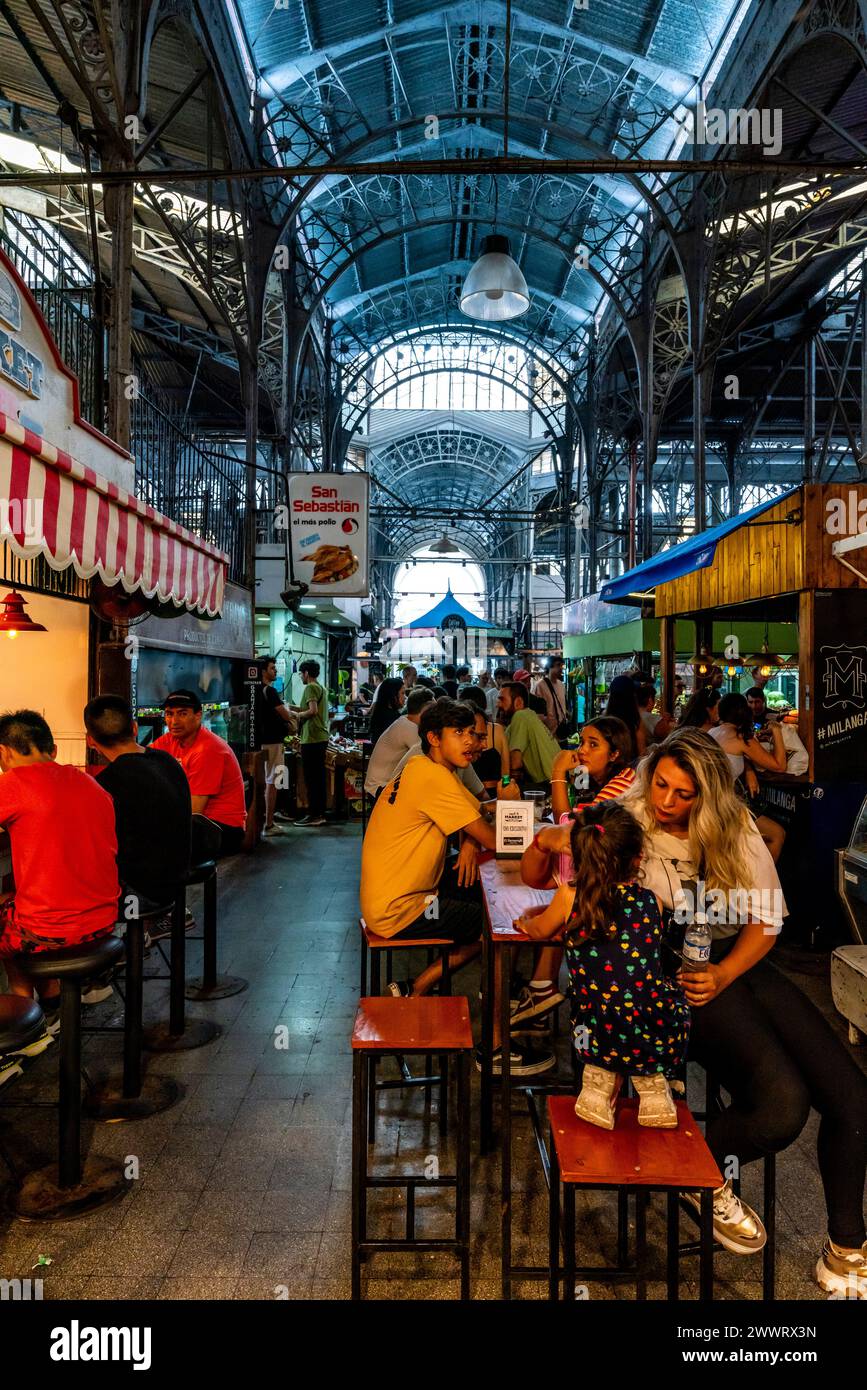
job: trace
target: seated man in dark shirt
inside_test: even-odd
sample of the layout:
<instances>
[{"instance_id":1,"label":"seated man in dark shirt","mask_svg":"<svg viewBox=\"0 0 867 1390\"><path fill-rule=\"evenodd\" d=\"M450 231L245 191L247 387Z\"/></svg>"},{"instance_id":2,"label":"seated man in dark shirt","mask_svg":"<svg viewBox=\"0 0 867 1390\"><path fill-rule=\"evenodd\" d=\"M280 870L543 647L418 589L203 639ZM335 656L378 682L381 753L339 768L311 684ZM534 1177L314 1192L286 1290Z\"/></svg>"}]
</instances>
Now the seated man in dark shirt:
<instances>
[{"instance_id":1,"label":"seated man in dark shirt","mask_svg":"<svg viewBox=\"0 0 867 1390\"><path fill-rule=\"evenodd\" d=\"M83 711L88 746L99 752L110 765L99 774L98 783L113 798L115 810L118 870L123 896L137 893L153 901L170 901L190 864L192 815L191 796L185 772L169 753L144 748L136 742L136 726L129 704L118 696L104 695L93 699Z\"/></svg>"}]
</instances>

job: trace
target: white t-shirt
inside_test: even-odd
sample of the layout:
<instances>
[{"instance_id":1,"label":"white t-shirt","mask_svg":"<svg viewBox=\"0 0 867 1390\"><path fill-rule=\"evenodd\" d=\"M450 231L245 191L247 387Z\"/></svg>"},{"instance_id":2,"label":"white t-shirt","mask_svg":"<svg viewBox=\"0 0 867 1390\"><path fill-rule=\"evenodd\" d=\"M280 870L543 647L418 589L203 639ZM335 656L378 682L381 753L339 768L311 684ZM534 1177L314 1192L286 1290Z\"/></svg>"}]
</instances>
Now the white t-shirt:
<instances>
[{"instance_id":1,"label":"white t-shirt","mask_svg":"<svg viewBox=\"0 0 867 1390\"><path fill-rule=\"evenodd\" d=\"M656 894L664 907L675 909L678 905L678 897L681 886L696 883L700 869L691 856L690 843L656 827L645 835L645 854L642 861L643 883ZM757 828L751 825L745 847L749 881L735 890L741 896L728 904L736 910L748 906L750 918L779 929L788 911L774 862ZM711 890L707 890L706 909L714 940L737 935L743 923L738 921L715 922L712 908L715 902Z\"/></svg>"},{"instance_id":2,"label":"white t-shirt","mask_svg":"<svg viewBox=\"0 0 867 1390\"><path fill-rule=\"evenodd\" d=\"M744 758L742 754L727 753L722 740L732 737L732 725L718 724L708 730L708 734L719 744L729 763L734 780L740 777L744 774Z\"/></svg>"},{"instance_id":3,"label":"white t-shirt","mask_svg":"<svg viewBox=\"0 0 867 1390\"><path fill-rule=\"evenodd\" d=\"M484 786L473 768L472 764L468 764L465 768L456 768L454 774L457 779L472 796L479 800L487 799ZM417 756L425 756L422 750L420 739L416 737L415 745L408 750L401 758L398 764L393 770L387 781L391 780L399 775L410 759Z\"/></svg>"},{"instance_id":4,"label":"white t-shirt","mask_svg":"<svg viewBox=\"0 0 867 1390\"><path fill-rule=\"evenodd\" d=\"M407 750L420 748L417 724L404 715L395 720L380 736L377 741L370 759L364 785L367 792L372 796L395 776L395 770Z\"/></svg>"}]
</instances>

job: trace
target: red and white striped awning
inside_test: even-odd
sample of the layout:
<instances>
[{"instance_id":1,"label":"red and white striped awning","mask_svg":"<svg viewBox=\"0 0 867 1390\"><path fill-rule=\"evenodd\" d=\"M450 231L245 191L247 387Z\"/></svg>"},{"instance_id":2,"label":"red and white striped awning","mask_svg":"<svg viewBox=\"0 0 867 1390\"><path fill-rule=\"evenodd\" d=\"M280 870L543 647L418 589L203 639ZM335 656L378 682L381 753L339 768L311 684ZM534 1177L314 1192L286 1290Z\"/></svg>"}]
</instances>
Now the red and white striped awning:
<instances>
[{"instance_id":1,"label":"red and white striped awning","mask_svg":"<svg viewBox=\"0 0 867 1390\"><path fill-rule=\"evenodd\" d=\"M0 536L22 560L41 554L55 571L71 566L83 580L98 576L108 585L120 584L127 593L141 592L147 598L157 597L213 618L222 608L228 561L226 554L167 518L0 411Z\"/></svg>"}]
</instances>

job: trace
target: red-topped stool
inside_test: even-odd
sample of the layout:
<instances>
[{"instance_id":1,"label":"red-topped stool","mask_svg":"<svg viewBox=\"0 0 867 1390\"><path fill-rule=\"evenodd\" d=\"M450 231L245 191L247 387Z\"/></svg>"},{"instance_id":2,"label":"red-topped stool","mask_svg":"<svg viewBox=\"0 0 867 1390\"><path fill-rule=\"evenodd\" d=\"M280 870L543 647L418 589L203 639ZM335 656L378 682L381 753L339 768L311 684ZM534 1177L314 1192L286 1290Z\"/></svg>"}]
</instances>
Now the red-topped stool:
<instances>
[{"instance_id":1,"label":"red-topped stool","mask_svg":"<svg viewBox=\"0 0 867 1390\"><path fill-rule=\"evenodd\" d=\"M610 1132L576 1117L574 1095L548 1097L548 1114L550 1127L549 1298L557 1300L562 1276L564 1299L574 1299L576 1279L616 1283L635 1280L637 1299L646 1299L646 1217L648 1196L654 1190L667 1194L667 1283L669 1299L679 1299L679 1196L685 1192L700 1192L700 1300L710 1301L713 1291L713 1193L724 1181L693 1117L684 1102L677 1102L679 1124L676 1130L655 1129L637 1124L638 1101L633 1098L619 1101L615 1129ZM578 1189L610 1190L618 1193L617 1265L576 1267L575 1194ZM628 1263L628 1201L633 1194L636 1202L636 1263ZM560 1265L561 1236L564 1260ZM560 1193L562 1183L562 1233Z\"/></svg>"},{"instance_id":2,"label":"red-topped stool","mask_svg":"<svg viewBox=\"0 0 867 1390\"><path fill-rule=\"evenodd\" d=\"M468 1002L463 996L398 998L390 997L360 999L351 1041L353 1056L352 1225L351 1277L353 1301L361 1298L361 1263L371 1253L384 1250L451 1251L459 1258L461 1299L469 1298L469 1256L470 1090L469 1063L473 1045ZM452 1060L457 1072L457 1160L455 1174L434 1177L418 1174L371 1176L368 1171L368 1129L369 1095L373 1082L372 1070L379 1056L394 1054L440 1055L444 1067ZM415 1233L415 1191L436 1187L455 1188L455 1239L419 1239ZM367 1233L367 1191L380 1188L406 1188L406 1233L403 1239L369 1239Z\"/></svg>"},{"instance_id":3,"label":"red-topped stool","mask_svg":"<svg viewBox=\"0 0 867 1390\"><path fill-rule=\"evenodd\" d=\"M379 995L382 987L380 961L384 951L386 985L392 980L393 952L418 948L426 950L428 965L432 962L436 951L440 954L443 970L438 992L441 996L450 994L451 980L449 961L450 952L455 948L453 940L434 936L416 939L389 938L380 936L367 927L364 918L359 918L361 933L361 969L360 996ZM447 1068L444 1061L441 1065L439 1077L433 1074L431 1055L425 1057L425 1074L419 1077L413 1076L403 1057L396 1058L402 1075L397 1079L377 1079L375 1062L372 1067L372 1083L369 1090L368 1129L371 1143L375 1130L375 1101L377 1091L421 1086L431 1088L438 1084L440 1088L440 1132L446 1133L447 1099Z\"/></svg>"},{"instance_id":4,"label":"red-topped stool","mask_svg":"<svg viewBox=\"0 0 867 1390\"><path fill-rule=\"evenodd\" d=\"M398 937L381 937L366 926L364 918L360 918L361 938L361 967L360 996L380 994L382 985L380 964L381 954L385 952L386 971L385 985L392 981L393 955L395 951L415 949L426 949L429 964L435 952L439 952L444 967L439 994L450 994L450 979L449 954L456 946L452 939L440 938L433 934L428 938L405 939Z\"/></svg>"}]
</instances>

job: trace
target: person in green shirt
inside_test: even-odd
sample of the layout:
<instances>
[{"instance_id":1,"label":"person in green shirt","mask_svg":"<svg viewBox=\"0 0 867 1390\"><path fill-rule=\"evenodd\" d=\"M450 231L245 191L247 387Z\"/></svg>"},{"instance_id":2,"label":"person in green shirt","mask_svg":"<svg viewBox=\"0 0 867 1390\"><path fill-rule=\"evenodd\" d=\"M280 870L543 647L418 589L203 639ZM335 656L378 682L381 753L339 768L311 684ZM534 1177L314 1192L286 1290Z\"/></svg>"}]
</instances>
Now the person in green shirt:
<instances>
[{"instance_id":1,"label":"person in green shirt","mask_svg":"<svg viewBox=\"0 0 867 1390\"><path fill-rule=\"evenodd\" d=\"M558 744L539 716L528 707L529 693L522 683L511 682L501 688L498 700L498 709L507 728L512 773L519 776L523 773L525 787L532 784L549 784L554 761L561 751Z\"/></svg>"},{"instance_id":2,"label":"person in green shirt","mask_svg":"<svg viewBox=\"0 0 867 1390\"><path fill-rule=\"evenodd\" d=\"M307 659L298 667L304 686L301 702L293 711L298 714L301 728L301 758L308 798L308 813L295 821L295 825L316 827L325 825L326 779L325 757L329 735L328 705L326 692L318 681L320 666L315 660Z\"/></svg>"}]
</instances>

